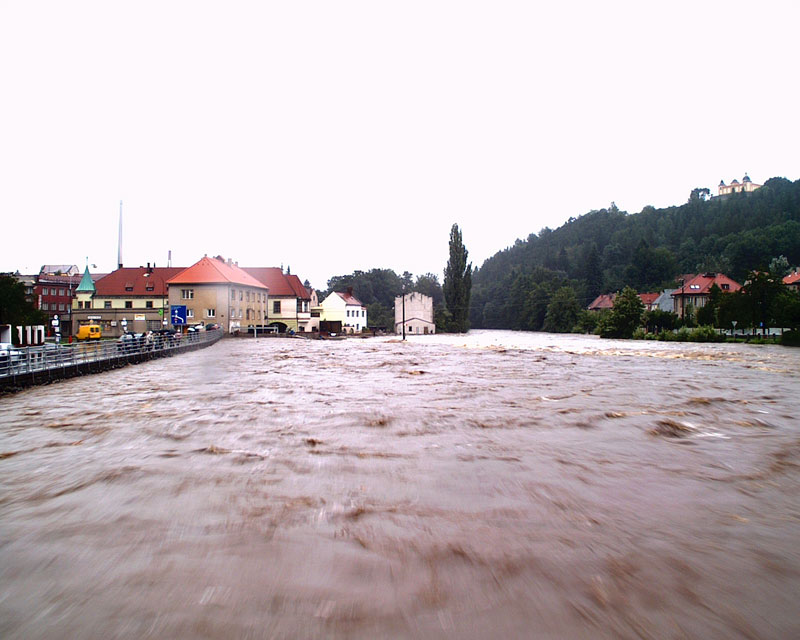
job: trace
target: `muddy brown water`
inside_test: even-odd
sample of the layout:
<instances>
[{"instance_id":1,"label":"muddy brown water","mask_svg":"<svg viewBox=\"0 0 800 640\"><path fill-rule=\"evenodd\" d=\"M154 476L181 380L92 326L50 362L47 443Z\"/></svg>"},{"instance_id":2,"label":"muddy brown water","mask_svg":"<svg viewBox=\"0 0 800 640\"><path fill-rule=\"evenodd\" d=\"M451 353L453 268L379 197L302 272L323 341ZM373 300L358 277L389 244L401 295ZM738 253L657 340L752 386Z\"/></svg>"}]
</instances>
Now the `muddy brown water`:
<instances>
[{"instance_id":1,"label":"muddy brown water","mask_svg":"<svg viewBox=\"0 0 800 640\"><path fill-rule=\"evenodd\" d=\"M612 342L586 337L475 331L467 336L424 336L402 343L386 339L316 342L296 339L226 340L197 352L0 397L0 638L518 638L800 638L800 351L769 346Z\"/></svg>"}]
</instances>

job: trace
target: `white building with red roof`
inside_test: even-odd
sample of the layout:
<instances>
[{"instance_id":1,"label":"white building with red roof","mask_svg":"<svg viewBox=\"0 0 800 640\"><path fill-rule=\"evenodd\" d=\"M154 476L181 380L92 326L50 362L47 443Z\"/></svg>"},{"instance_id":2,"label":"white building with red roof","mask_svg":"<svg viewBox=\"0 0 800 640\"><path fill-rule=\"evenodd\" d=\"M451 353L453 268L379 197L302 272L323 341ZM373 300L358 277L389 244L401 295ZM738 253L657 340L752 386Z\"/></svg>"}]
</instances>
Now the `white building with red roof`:
<instances>
[{"instance_id":1,"label":"white building with red roof","mask_svg":"<svg viewBox=\"0 0 800 640\"><path fill-rule=\"evenodd\" d=\"M170 307L186 307L186 324L218 324L226 331L236 333L242 328L262 327L266 324L269 288L241 268L234 262L229 259L225 260L220 256L210 258L206 256L192 266L182 270L168 280Z\"/></svg>"},{"instance_id":2,"label":"white building with red roof","mask_svg":"<svg viewBox=\"0 0 800 640\"><path fill-rule=\"evenodd\" d=\"M283 268L275 267L244 267L247 273L269 288L269 306L267 310L267 323L281 333L291 330L297 332L309 332L315 330L314 322L311 311L313 293L304 286L297 275L284 273Z\"/></svg>"},{"instance_id":3,"label":"white building with red roof","mask_svg":"<svg viewBox=\"0 0 800 640\"><path fill-rule=\"evenodd\" d=\"M705 306L709 299L712 287L716 285L722 293L732 293L741 289L741 285L724 274L711 272L699 274L683 281L680 287L671 294L674 303L673 312L682 317L686 309L690 304L695 310Z\"/></svg>"},{"instance_id":4,"label":"white building with red roof","mask_svg":"<svg viewBox=\"0 0 800 640\"><path fill-rule=\"evenodd\" d=\"M352 287L345 292L333 292L320 303L321 313L320 320L326 322L342 322L343 333L358 333L367 328L367 309L352 293Z\"/></svg>"}]
</instances>

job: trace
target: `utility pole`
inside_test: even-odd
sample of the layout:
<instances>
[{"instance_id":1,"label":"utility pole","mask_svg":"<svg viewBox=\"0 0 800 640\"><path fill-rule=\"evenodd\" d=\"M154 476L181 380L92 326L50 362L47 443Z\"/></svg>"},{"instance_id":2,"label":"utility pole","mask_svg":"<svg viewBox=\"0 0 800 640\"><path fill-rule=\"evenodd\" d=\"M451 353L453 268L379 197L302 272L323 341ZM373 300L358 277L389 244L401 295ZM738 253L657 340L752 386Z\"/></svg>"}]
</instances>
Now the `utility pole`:
<instances>
[{"instance_id":1,"label":"utility pole","mask_svg":"<svg viewBox=\"0 0 800 640\"><path fill-rule=\"evenodd\" d=\"M406 319L405 314L405 287L403 287L402 304L402 319L403 337L403 341L407 340L406 339L406 330L405 323Z\"/></svg>"}]
</instances>

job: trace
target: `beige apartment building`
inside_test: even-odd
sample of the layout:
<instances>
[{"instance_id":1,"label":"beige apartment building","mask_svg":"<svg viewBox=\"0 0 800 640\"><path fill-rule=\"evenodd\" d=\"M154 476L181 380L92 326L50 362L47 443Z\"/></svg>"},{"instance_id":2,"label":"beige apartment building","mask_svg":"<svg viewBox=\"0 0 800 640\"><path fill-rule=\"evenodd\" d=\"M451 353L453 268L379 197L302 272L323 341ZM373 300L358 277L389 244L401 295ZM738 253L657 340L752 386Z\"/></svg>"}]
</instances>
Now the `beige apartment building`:
<instances>
[{"instance_id":1,"label":"beige apartment building","mask_svg":"<svg viewBox=\"0 0 800 640\"><path fill-rule=\"evenodd\" d=\"M406 334L434 334L435 330L433 298L417 292L395 297L395 333L399 334L404 333L404 323Z\"/></svg>"},{"instance_id":2,"label":"beige apartment building","mask_svg":"<svg viewBox=\"0 0 800 640\"><path fill-rule=\"evenodd\" d=\"M253 327L262 327L267 324L268 296L269 288L254 278L229 259L225 261L220 255L213 258L205 257L168 280L170 320L173 325L176 310L185 307L186 325L219 324L224 331L235 333Z\"/></svg>"}]
</instances>

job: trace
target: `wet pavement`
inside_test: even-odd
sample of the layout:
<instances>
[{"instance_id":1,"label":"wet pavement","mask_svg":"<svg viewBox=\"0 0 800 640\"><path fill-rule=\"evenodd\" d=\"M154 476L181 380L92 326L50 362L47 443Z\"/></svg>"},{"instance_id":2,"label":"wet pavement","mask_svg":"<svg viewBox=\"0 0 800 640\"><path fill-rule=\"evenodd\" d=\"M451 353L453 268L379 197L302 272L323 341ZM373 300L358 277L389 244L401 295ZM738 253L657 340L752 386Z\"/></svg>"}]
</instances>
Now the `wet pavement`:
<instances>
[{"instance_id":1,"label":"wet pavement","mask_svg":"<svg viewBox=\"0 0 800 640\"><path fill-rule=\"evenodd\" d=\"M225 340L207 349L0 397L0 638L487 638L800 638L797 595L800 590L800 350L766 346L605 341L592 337L484 331L458 336L330 341L293 339Z\"/></svg>"}]
</instances>

